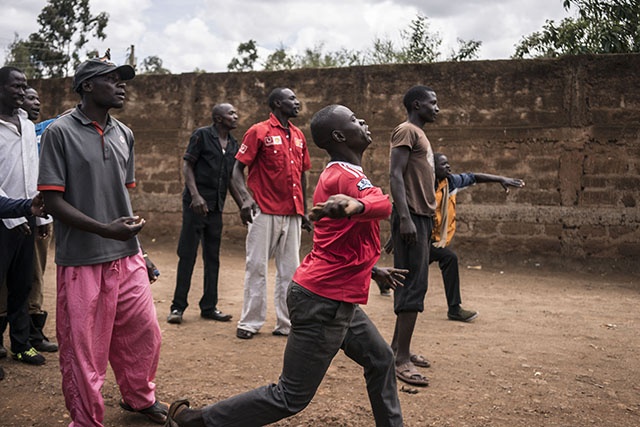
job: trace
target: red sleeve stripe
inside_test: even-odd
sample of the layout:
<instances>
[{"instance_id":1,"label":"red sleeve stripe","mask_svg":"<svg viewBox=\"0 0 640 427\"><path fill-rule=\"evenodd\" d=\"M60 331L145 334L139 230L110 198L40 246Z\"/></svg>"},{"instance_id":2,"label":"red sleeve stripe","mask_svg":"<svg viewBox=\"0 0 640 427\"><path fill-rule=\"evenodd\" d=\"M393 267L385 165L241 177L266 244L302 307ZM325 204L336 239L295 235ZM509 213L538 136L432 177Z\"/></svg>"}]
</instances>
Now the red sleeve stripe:
<instances>
[{"instance_id":1,"label":"red sleeve stripe","mask_svg":"<svg viewBox=\"0 0 640 427\"><path fill-rule=\"evenodd\" d=\"M50 185L38 185L37 188L40 191L54 191L65 192L65 188L64 186Z\"/></svg>"},{"instance_id":2,"label":"red sleeve stripe","mask_svg":"<svg viewBox=\"0 0 640 427\"><path fill-rule=\"evenodd\" d=\"M130 182L132 183L127 183L125 184L126 188L134 188L136 187L136 183L134 182Z\"/></svg>"}]
</instances>

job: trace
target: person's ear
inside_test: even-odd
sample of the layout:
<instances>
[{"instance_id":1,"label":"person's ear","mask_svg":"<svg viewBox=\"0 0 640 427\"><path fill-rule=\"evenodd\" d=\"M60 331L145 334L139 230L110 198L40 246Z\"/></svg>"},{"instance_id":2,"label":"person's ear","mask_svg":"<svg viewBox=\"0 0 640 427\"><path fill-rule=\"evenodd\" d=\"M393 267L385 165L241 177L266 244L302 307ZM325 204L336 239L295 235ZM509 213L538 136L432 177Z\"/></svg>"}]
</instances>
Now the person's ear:
<instances>
[{"instance_id":1,"label":"person's ear","mask_svg":"<svg viewBox=\"0 0 640 427\"><path fill-rule=\"evenodd\" d=\"M82 81L81 87L82 85L82 90L84 93L91 92L93 87L93 83L91 80L87 80L83 82Z\"/></svg>"},{"instance_id":2,"label":"person's ear","mask_svg":"<svg viewBox=\"0 0 640 427\"><path fill-rule=\"evenodd\" d=\"M414 100L413 104L414 110L419 110L420 108L420 101L418 100Z\"/></svg>"},{"instance_id":3,"label":"person's ear","mask_svg":"<svg viewBox=\"0 0 640 427\"><path fill-rule=\"evenodd\" d=\"M332 138L335 142L342 143L343 143L346 141L346 137L344 135L342 131L338 130L333 130L331 134Z\"/></svg>"}]
</instances>

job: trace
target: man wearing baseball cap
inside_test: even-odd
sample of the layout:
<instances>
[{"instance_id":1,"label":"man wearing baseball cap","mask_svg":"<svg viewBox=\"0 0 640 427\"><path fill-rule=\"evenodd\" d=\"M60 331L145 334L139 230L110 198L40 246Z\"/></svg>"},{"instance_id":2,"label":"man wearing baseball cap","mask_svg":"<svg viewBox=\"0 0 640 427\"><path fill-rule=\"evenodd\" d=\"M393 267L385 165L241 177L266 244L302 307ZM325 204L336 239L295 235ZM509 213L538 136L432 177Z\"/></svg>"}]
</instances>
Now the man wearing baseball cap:
<instances>
[{"instance_id":1,"label":"man wearing baseball cap","mask_svg":"<svg viewBox=\"0 0 640 427\"><path fill-rule=\"evenodd\" d=\"M121 108L124 104L126 81L134 78L135 72L129 65L118 66L108 61L108 56L101 59L89 59L78 66L73 82L73 89L81 96L81 102L72 112L57 119L43 132L38 187L43 193L48 212L54 216L55 222L57 278L57 334L59 345L63 393L72 421L70 426L103 426L104 404L101 392L108 364L112 366L122 397L120 405L123 409L144 414L152 421L162 425L166 419L168 405L156 399L154 379L158 364L161 338L145 263L137 237L146 222L133 214L127 189L135 187L134 168L134 138L131 130L108 113L111 108Z\"/></svg>"}]
</instances>

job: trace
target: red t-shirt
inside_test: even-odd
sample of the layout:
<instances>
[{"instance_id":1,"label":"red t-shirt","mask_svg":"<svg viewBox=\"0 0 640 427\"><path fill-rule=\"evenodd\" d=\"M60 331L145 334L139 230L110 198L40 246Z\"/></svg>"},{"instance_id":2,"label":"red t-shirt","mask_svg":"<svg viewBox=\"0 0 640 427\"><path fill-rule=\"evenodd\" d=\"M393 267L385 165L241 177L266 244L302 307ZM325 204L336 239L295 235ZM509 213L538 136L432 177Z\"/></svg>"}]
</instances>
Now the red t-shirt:
<instances>
[{"instance_id":1,"label":"red t-shirt","mask_svg":"<svg viewBox=\"0 0 640 427\"><path fill-rule=\"evenodd\" d=\"M247 185L252 192L253 196L261 211L267 214L278 215L304 215L303 192L301 184L301 174L310 169L311 163L304 134L299 129L289 122L288 129L281 126L279 121L271 112L269 120L255 124L245 133L242 143L235 158L248 167Z\"/></svg>"},{"instance_id":2,"label":"red t-shirt","mask_svg":"<svg viewBox=\"0 0 640 427\"><path fill-rule=\"evenodd\" d=\"M388 196L383 194L381 189L372 185L360 167L345 162L330 162L320 176L313 198L314 204L325 201L332 195L343 194L356 198L364 204L364 212L347 219L337 219L323 218L314 224L313 249L304 259L292 278L295 282L314 293L330 299L351 303L367 304L372 269L380 257L379 220L388 218L392 208Z\"/></svg>"}]
</instances>

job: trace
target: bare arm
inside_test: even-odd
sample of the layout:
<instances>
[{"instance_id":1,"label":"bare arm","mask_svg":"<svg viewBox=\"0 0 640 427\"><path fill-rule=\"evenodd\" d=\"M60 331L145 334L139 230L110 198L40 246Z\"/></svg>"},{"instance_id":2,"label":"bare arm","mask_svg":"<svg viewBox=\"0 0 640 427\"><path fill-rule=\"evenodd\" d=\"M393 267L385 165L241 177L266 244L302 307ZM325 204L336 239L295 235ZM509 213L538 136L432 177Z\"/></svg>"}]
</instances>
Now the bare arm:
<instances>
[{"instance_id":1,"label":"bare arm","mask_svg":"<svg viewBox=\"0 0 640 427\"><path fill-rule=\"evenodd\" d=\"M504 189L506 193L509 193L509 186L519 188L524 187L525 183L522 179L516 179L502 176L480 173L474 173L475 178L477 183L487 183L496 182L501 184Z\"/></svg>"},{"instance_id":2,"label":"bare arm","mask_svg":"<svg viewBox=\"0 0 640 427\"><path fill-rule=\"evenodd\" d=\"M56 191L44 191L43 193L47 212L51 214L58 220L72 227L107 238L124 241L134 238L143 227L145 223L144 219L140 219L138 216L128 217L121 217L108 224L104 224L86 215L74 207L63 199L63 193Z\"/></svg>"},{"instance_id":3,"label":"bare arm","mask_svg":"<svg viewBox=\"0 0 640 427\"><path fill-rule=\"evenodd\" d=\"M190 208L197 214L205 217L208 213L208 207L207 203L204 198L200 195L196 185L194 171L194 166L192 162L185 160L183 162L183 175L185 180L185 184L189 192L190 192L192 201L191 200Z\"/></svg>"},{"instance_id":4,"label":"bare arm","mask_svg":"<svg viewBox=\"0 0 640 427\"><path fill-rule=\"evenodd\" d=\"M257 211L258 206L246 187L244 175L245 164L237 160L236 161L233 168L230 185L231 194L240 210L240 214L243 224L251 223L253 214Z\"/></svg>"},{"instance_id":5,"label":"bare arm","mask_svg":"<svg viewBox=\"0 0 640 427\"><path fill-rule=\"evenodd\" d=\"M407 244L411 245L415 243L417 238L417 230L411 218L406 196L406 189L403 175L409 160L410 150L406 147L397 147L391 149L390 166L390 188L396 210L400 223L400 233L401 237Z\"/></svg>"},{"instance_id":6,"label":"bare arm","mask_svg":"<svg viewBox=\"0 0 640 427\"><path fill-rule=\"evenodd\" d=\"M313 227L308 215L307 204L307 199L306 188L307 186L306 173L302 171L301 178L301 182L303 198L303 202L304 214L302 217L302 221L301 228L311 233Z\"/></svg>"}]
</instances>

